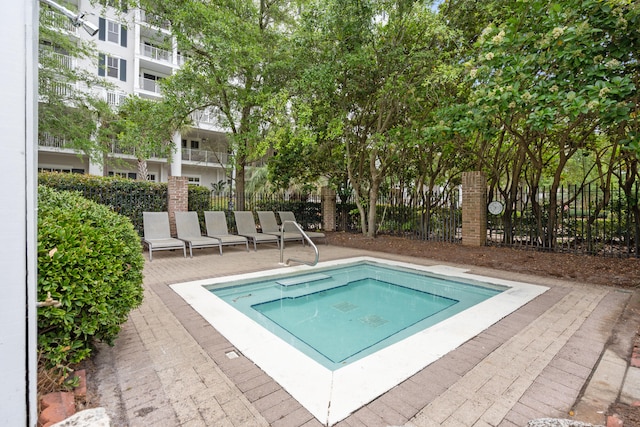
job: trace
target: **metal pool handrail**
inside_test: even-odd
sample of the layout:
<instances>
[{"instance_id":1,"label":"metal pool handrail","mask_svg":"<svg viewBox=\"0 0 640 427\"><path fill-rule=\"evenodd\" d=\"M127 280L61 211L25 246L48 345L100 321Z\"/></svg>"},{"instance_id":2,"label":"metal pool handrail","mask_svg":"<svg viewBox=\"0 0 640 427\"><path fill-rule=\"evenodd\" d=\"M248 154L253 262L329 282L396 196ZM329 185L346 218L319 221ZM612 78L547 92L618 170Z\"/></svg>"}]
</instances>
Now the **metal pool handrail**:
<instances>
[{"instance_id":1,"label":"metal pool handrail","mask_svg":"<svg viewBox=\"0 0 640 427\"><path fill-rule=\"evenodd\" d=\"M316 246L311 239L297 222L288 220L282 222L281 228L280 257L280 263L288 266L291 261L297 262L311 266L317 265L319 258L319 252ZM304 238L315 251L315 257L314 261L310 262L292 258L287 259L286 263L283 263L284 250L285 246L284 236L285 224L290 224L294 225Z\"/></svg>"}]
</instances>

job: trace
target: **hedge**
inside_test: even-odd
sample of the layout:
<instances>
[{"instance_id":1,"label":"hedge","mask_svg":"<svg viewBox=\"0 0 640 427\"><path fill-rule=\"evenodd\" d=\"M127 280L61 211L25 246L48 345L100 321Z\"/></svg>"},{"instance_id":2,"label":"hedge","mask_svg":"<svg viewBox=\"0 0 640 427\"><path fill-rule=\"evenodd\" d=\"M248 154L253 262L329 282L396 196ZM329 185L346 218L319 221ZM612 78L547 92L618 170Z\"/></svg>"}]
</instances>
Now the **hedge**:
<instances>
[{"instance_id":1,"label":"hedge","mask_svg":"<svg viewBox=\"0 0 640 427\"><path fill-rule=\"evenodd\" d=\"M146 181L137 181L125 178L115 177L104 177L89 175L61 173L46 173L39 173L39 184L59 190L78 191L86 198L95 202L109 207L115 212L128 217L132 222L139 236L143 236L143 211L159 212L168 210L168 194L167 183L158 183ZM202 211L210 209L210 191L203 187L189 185L188 209L198 211L203 219Z\"/></svg>"}]
</instances>

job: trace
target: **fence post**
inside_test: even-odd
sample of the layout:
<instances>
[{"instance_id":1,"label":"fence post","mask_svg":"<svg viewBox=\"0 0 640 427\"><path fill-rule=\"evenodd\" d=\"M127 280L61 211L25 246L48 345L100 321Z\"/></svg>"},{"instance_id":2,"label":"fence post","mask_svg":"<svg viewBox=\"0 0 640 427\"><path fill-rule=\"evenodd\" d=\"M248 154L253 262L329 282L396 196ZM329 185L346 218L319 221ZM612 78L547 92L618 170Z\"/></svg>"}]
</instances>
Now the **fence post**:
<instances>
[{"instance_id":1,"label":"fence post","mask_svg":"<svg viewBox=\"0 0 640 427\"><path fill-rule=\"evenodd\" d=\"M336 231L336 191L328 187L321 187L321 200L322 222L323 227L324 231Z\"/></svg>"},{"instance_id":2,"label":"fence post","mask_svg":"<svg viewBox=\"0 0 640 427\"><path fill-rule=\"evenodd\" d=\"M486 204L487 196L486 177L483 172L477 171L472 172L464 172L462 175L462 244L469 246L482 246L486 244L487 232L487 208Z\"/></svg>"},{"instance_id":3,"label":"fence post","mask_svg":"<svg viewBox=\"0 0 640 427\"><path fill-rule=\"evenodd\" d=\"M168 179L168 209L171 235L175 237L177 234L175 222L175 212L188 211L188 190L187 177L177 176L170 176Z\"/></svg>"}]
</instances>

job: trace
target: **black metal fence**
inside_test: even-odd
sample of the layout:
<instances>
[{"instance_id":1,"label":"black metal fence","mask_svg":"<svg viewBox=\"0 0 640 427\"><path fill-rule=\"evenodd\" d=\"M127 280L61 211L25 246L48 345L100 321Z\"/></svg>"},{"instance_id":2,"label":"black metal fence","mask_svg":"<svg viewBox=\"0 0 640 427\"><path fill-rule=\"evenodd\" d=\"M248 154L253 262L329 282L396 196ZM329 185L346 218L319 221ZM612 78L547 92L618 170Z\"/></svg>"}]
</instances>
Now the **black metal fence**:
<instances>
[{"instance_id":1,"label":"black metal fence","mask_svg":"<svg viewBox=\"0 0 640 427\"><path fill-rule=\"evenodd\" d=\"M488 214L488 244L500 245L540 250L620 257L639 257L640 217L639 190L637 185L626 189L619 187L606 191L595 185L573 186L560 187L553 198L548 188L541 188L534 192L526 188L520 188L514 201L505 204L505 211L499 215ZM504 198L495 193L490 199L505 202Z\"/></svg>"},{"instance_id":2,"label":"black metal fence","mask_svg":"<svg viewBox=\"0 0 640 427\"><path fill-rule=\"evenodd\" d=\"M461 242L461 214L459 188L454 188L450 190L435 192L431 195L409 193L398 190L380 197L376 206L377 214L376 233L392 235L415 239ZM277 211L284 210L293 211L297 221L306 229L313 230L322 229L322 213L321 196L317 194L281 193L270 194L264 193L248 193L244 195L246 210L254 211L265 210ZM357 233L361 232L360 217L354 196L337 196L336 207L336 230ZM226 211L230 227L233 228L233 216L230 212L236 209L236 199L232 193L212 193L209 209Z\"/></svg>"},{"instance_id":3,"label":"black metal fence","mask_svg":"<svg viewBox=\"0 0 640 427\"><path fill-rule=\"evenodd\" d=\"M321 196L318 194L310 194L288 193L281 192L277 193L246 193L244 196L245 205L244 210L257 212L258 211L292 211L294 214L298 223L306 230L316 230L322 228L322 215ZM227 220L231 229L235 227L232 211L237 210L236 196L230 192L220 193L212 192L209 208L203 210L214 210L227 212Z\"/></svg>"},{"instance_id":4,"label":"black metal fence","mask_svg":"<svg viewBox=\"0 0 640 427\"><path fill-rule=\"evenodd\" d=\"M381 194L376 205L376 234L383 234L399 236L412 239L444 241L457 243L461 242L461 212L459 191L458 187L453 189L437 191L430 194L396 190ZM338 230L357 233L362 231L360 214L353 195L339 195L337 200L336 225ZM365 213L369 206L364 203Z\"/></svg>"}]
</instances>

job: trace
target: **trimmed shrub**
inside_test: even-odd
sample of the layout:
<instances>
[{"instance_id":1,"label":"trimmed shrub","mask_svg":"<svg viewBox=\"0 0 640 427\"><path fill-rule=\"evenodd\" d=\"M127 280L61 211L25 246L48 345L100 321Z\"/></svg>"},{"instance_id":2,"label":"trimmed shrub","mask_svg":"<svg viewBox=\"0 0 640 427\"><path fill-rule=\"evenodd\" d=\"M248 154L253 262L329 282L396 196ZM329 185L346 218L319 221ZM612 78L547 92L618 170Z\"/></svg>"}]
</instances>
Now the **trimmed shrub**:
<instances>
[{"instance_id":1,"label":"trimmed shrub","mask_svg":"<svg viewBox=\"0 0 640 427\"><path fill-rule=\"evenodd\" d=\"M99 340L111 345L131 310L141 304L143 296L142 273L144 262L140 240L129 219L113 212L109 208L86 199L75 193L64 191L60 192L42 185L38 187L39 197L38 234L38 301L44 301L49 293L54 300L60 301L61 307L50 306L38 308L38 351L48 367L64 370L68 365L80 362L91 354L94 340Z\"/></svg>"},{"instance_id":2,"label":"trimmed shrub","mask_svg":"<svg viewBox=\"0 0 640 427\"><path fill-rule=\"evenodd\" d=\"M104 177L78 174L58 173L40 173L38 176L39 184L48 186L57 190L78 191L86 198L102 205L109 206L113 211L129 218L140 236L143 234L143 211L149 211L154 212L167 210L167 184L144 181L137 181L125 178L115 177Z\"/></svg>"}]
</instances>

